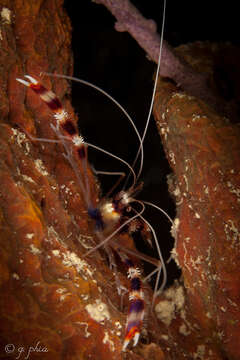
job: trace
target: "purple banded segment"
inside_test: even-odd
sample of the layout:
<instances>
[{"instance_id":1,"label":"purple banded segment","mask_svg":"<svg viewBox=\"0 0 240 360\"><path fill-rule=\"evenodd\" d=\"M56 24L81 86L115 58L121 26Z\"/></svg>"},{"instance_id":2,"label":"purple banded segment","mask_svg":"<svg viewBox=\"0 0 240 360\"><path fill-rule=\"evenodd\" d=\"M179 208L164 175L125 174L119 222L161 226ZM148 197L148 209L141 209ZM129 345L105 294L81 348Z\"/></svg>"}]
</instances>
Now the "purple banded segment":
<instances>
[{"instance_id":1,"label":"purple banded segment","mask_svg":"<svg viewBox=\"0 0 240 360\"><path fill-rule=\"evenodd\" d=\"M123 351L125 351L129 343L133 340L133 346L137 345L140 335L143 320L144 316L144 306L145 308L144 294L142 288L141 275L140 270L136 267L134 267L132 261L126 258L125 263L128 265L130 265L128 269L128 277L130 280L130 289L129 296L130 304L128 312L126 327L124 340L123 347Z\"/></svg>"}]
</instances>

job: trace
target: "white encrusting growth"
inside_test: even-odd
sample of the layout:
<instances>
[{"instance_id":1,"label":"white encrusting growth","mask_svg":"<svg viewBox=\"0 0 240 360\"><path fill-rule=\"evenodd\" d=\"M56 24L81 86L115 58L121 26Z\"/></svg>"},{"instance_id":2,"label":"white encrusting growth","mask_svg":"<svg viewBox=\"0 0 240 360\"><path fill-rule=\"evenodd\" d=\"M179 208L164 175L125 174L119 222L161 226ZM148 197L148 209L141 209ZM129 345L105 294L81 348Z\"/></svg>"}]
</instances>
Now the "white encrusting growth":
<instances>
[{"instance_id":1,"label":"white encrusting growth","mask_svg":"<svg viewBox=\"0 0 240 360\"><path fill-rule=\"evenodd\" d=\"M40 173L44 176L48 176L49 174L44 165L41 159L38 159L34 160L34 162L35 166Z\"/></svg>"},{"instance_id":2,"label":"white encrusting growth","mask_svg":"<svg viewBox=\"0 0 240 360\"><path fill-rule=\"evenodd\" d=\"M12 21L11 18L11 10L9 8L5 7L3 7L1 11L1 19L3 24L5 24L10 25Z\"/></svg>"},{"instance_id":3,"label":"white encrusting growth","mask_svg":"<svg viewBox=\"0 0 240 360\"><path fill-rule=\"evenodd\" d=\"M171 161L174 166L176 164L175 155L171 150L169 153L169 154L170 163Z\"/></svg>"},{"instance_id":4,"label":"white encrusting growth","mask_svg":"<svg viewBox=\"0 0 240 360\"><path fill-rule=\"evenodd\" d=\"M34 237L34 233L27 233L26 236L27 239L32 239Z\"/></svg>"},{"instance_id":5,"label":"white encrusting growth","mask_svg":"<svg viewBox=\"0 0 240 360\"><path fill-rule=\"evenodd\" d=\"M184 305L185 300L183 287L181 286L174 286L165 291L164 296L165 294L165 300L161 300L155 307L155 309L158 319L162 321L165 325L169 326L174 318L175 318L176 313L181 311Z\"/></svg>"},{"instance_id":6,"label":"white encrusting growth","mask_svg":"<svg viewBox=\"0 0 240 360\"><path fill-rule=\"evenodd\" d=\"M87 275L87 277L93 277L93 274L95 270L91 269L88 263L84 260L80 259L76 253L68 251L62 253L63 258L62 262L64 266L70 267L72 266L76 268L77 272L81 273L84 279L85 277L86 281L88 278L87 278L83 275Z\"/></svg>"},{"instance_id":7,"label":"white encrusting growth","mask_svg":"<svg viewBox=\"0 0 240 360\"><path fill-rule=\"evenodd\" d=\"M95 321L100 323L103 324L105 320L110 320L110 314L107 305L99 299L96 299L95 303L89 304L85 306L85 308L89 314Z\"/></svg>"},{"instance_id":8,"label":"white encrusting growth","mask_svg":"<svg viewBox=\"0 0 240 360\"><path fill-rule=\"evenodd\" d=\"M194 122L201 119L207 119L207 116L206 115L194 114L192 116L192 122Z\"/></svg>"},{"instance_id":9,"label":"white encrusting growth","mask_svg":"<svg viewBox=\"0 0 240 360\"><path fill-rule=\"evenodd\" d=\"M240 202L240 188L235 185L230 181L227 181L227 185L229 189L229 192L235 195L236 195L237 199L237 202Z\"/></svg>"},{"instance_id":10,"label":"white encrusting growth","mask_svg":"<svg viewBox=\"0 0 240 360\"><path fill-rule=\"evenodd\" d=\"M191 331L190 331L185 323L183 323L179 328L179 333L185 336L187 336L191 334Z\"/></svg>"},{"instance_id":11,"label":"white encrusting growth","mask_svg":"<svg viewBox=\"0 0 240 360\"><path fill-rule=\"evenodd\" d=\"M110 337L108 331L105 331L104 333L103 344L108 344L111 351L114 352L115 350L114 341L110 339Z\"/></svg>"},{"instance_id":12,"label":"white encrusting growth","mask_svg":"<svg viewBox=\"0 0 240 360\"><path fill-rule=\"evenodd\" d=\"M200 360L205 360L207 359L206 354L207 356L206 351L206 346L203 344L197 346L197 349L195 353L193 353L193 359Z\"/></svg>"},{"instance_id":13,"label":"white encrusting growth","mask_svg":"<svg viewBox=\"0 0 240 360\"><path fill-rule=\"evenodd\" d=\"M13 136L11 137L18 145L19 146L23 148L26 155L28 155L30 151L30 148L29 143L25 134L17 129L13 128L10 130L12 130Z\"/></svg>"},{"instance_id":14,"label":"white encrusting growth","mask_svg":"<svg viewBox=\"0 0 240 360\"><path fill-rule=\"evenodd\" d=\"M22 177L24 181L25 181L36 184L36 182L30 177L26 175L22 174L21 175Z\"/></svg>"},{"instance_id":15,"label":"white encrusting growth","mask_svg":"<svg viewBox=\"0 0 240 360\"><path fill-rule=\"evenodd\" d=\"M20 278L18 274L17 273L13 273L12 276L14 279L19 280Z\"/></svg>"},{"instance_id":16,"label":"white encrusting growth","mask_svg":"<svg viewBox=\"0 0 240 360\"><path fill-rule=\"evenodd\" d=\"M60 257L60 251L57 249L53 250L52 249L52 254L56 257Z\"/></svg>"},{"instance_id":17,"label":"white encrusting growth","mask_svg":"<svg viewBox=\"0 0 240 360\"><path fill-rule=\"evenodd\" d=\"M188 192L189 189L187 176L184 174L183 177L185 181L186 187L185 191Z\"/></svg>"},{"instance_id":18,"label":"white encrusting growth","mask_svg":"<svg viewBox=\"0 0 240 360\"><path fill-rule=\"evenodd\" d=\"M174 303L167 300L162 300L156 305L155 310L157 314L158 319L159 319L167 326L169 326L172 320L174 319L175 315L175 308Z\"/></svg>"},{"instance_id":19,"label":"white encrusting growth","mask_svg":"<svg viewBox=\"0 0 240 360\"><path fill-rule=\"evenodd\" d=\"M77 321L73 323L81 326L84 326L85 330L84 328L85 338L89 338L87 337L91 336L91 334L88 330L89 324L87 322L83 322Z\"/></svg>"},{"instance_id":20,"label":"white encrusting growth","mask_svg":"<svg viewBox=\"0 0 240 360\"><path fill-rule=\"evenodd\" d=\"M194 216L196 217L194 218L200 219L200 217L199 213L195 212Z\"/></svg>"},{"instance_id":21,"label":"white encrusting growth","mask_svg":"<svg viewBox=\"0 0 240 360\"><path fill-rule=\"evenodd\" d=\"M35 244L30 244L30 249L31 253L35 254L33 255L37 255L41 254L41 250L34 245Z\"/></svg>"},{"instance_id":22,"label":"white encrusting growth","mask_svg":"<svg viewBox=\"0 0 240 360\"><path fill-rule=\"evenodd\" d=\"M176 240L178 231L179 230L180 220L179 218L175 218L171 227L171 233L174 239Z\"/></svg>"},{"instance_id":23,"label":"white encrusting growth","mask_svg":"<svg viewBox=\"0 0 240 360\"><path fill-rule=\"evenodd\" d=\"M231 243L231 247L240 247L240 233L238 228L234 221L230 219L228 219L224 225L224 231L226 235L226 238L229 243Z\"/></svg>"}]
</instances>

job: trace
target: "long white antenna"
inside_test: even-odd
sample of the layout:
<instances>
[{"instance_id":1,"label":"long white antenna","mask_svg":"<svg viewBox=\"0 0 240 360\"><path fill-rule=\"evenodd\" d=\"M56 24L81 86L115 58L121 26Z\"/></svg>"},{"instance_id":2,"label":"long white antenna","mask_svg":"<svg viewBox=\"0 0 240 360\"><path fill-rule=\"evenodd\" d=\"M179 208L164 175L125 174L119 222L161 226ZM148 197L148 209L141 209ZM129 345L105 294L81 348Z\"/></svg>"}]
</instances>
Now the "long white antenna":
<instances>
[{"instance_id":1,"label":"long white antenna","mask_svg":"<svg viewBox=\"0 0 240 360\"><path fill-rule=\"evenodd\" d=\"M136 156L139 156L140 151L141 153L141 163L144 163L143 162L142 139L135 124L133 120L126 110L124 108L118 101L105 91L101 88L90 82L85 80L70 76L58 74L54 74L46 72L42 72L42 74L54 77L67 79L69 80L78 82L88 86L91 87L110 99L113 103L117 105L117 106L123 113L127 118L132 126L138 138L139 142L138 155ZM134 176L132 187L136 186L136 177ZM131 169L129 173L134 173ZM128 165L129 169L130 168L132 166ZM114 157L118 158L115 156L114 156Z\"/></svg>"},{"instance_id":2,"label":"long white antenna","mask_svg":"<svg viewBox=\"0 0 240 360\"><path fill-rule=\"evenodd\" d=\"M139 156L140 152L143 153L143 143L148 129L151 116L156 92L158 76L159 76L161 62L162 52L163 38L165 23L166 4L166 0L164 0L163 9L163 17L161 30L160 47L158 59L158 64L156 74L153 91L152 95L151 102L147 119L143 134L141 140L137 154L137 155L132 165L133 169ZM137 176L137 180L138 180L142 172L143 164L143 156L141 156L140 167Z\"/></svg>"}]
</instances>

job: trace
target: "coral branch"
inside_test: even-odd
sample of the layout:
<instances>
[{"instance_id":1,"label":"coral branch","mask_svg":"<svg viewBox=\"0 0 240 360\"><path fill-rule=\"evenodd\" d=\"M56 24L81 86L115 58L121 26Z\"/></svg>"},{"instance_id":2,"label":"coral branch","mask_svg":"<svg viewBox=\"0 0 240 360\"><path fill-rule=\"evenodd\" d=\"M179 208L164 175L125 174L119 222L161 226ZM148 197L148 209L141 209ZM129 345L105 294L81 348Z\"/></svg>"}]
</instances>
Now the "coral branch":
<instances>
[{"instance_id":1,"label":"coral branch","mask_svg":"<svg viewBox=\"0 0 240 360\"><path fill-rule=\"evenodd\" d=\"M104 5L115 17L117 21L114 28L118 31L127 31L138 43L146 52L149 57L155 62L158 62L160 43L160 39L155 22L152 20L145 19L134 5L133 6L129 0L95 0L96 3ZM173 48L164 40L161 55L161 60L160 75L164 77L168 77L175 81L178 86L191 95L198 97L217 109L219 111L224 111L222 104L218 97L208 86L208 77L203 73L201 73L193 69L184 59L177 55Z\"/></svg>"}]
</instances>

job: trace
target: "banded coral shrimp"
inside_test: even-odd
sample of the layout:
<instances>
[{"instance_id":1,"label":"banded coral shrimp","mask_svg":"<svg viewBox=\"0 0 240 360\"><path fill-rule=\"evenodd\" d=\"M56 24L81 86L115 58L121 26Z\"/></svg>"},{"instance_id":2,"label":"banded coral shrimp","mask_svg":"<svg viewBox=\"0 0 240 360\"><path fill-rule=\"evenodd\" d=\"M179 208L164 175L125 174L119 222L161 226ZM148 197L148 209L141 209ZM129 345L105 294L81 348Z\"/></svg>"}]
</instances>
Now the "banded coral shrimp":
<instances>
[{"instance_id":1,"label":"banded coral shrimp","mask_svg":"<svg viewBox=\"0 0 240 360\"><path fill-rule=\"evenodd\" d=\"M75 76L79 78L84 78L110 92L131 115L140 133L142 133L149 108L152 93L153 75L156 68L153 62L146 60L146 54L127 32L117 32L114 28L115 19L104 7L93 3L85 2L83 6L82 16L71 9L72 4L65 3L73 22L73 48L76 55ZM137 138L126 120L117 107L91 89L73 82L73 101L80 118L83 119L82 132L87 135L89 141L111 151L132 164L137 148ZM153 119L151 119L147 133L147 138L144 144L144 165L141 178L144 184L140 197L154 203L162 208L173 218L175 214L175 206L169 195L166 177L170 170L157 133ZM151 2L147 5L140 1L134 1L135 6L148 18L158 23L158 32L160 33L162 24L163 2ZM173 239L170 234L169 221L162 221L159 236L164 239L163 257L167 259L173 246ZM103 157L100 152L91 152L89 156L96 169L103 167L109 171L117 166L115 160ZM159 227L159 213L151 208L146 208L147 219L152 219L156 232ZM173 261L168 266L168 278L170 283L180 274ZM102 180L103 193L107 192L112 185L113 179L105 176ZM83 105L79 104L79 98L84 99ZM81 33L87 34L82 39ZM119 163L119 168L125 171ZM167 2L167 8L171 4ZM141 251L150 250L145 248Z\"/></svg>"},{"instance_id":2,"label":"banded coral shrimp","mask_svg":"<svg viewBox=\"0 0 240 360\"><path fill-rule=\"evenodd\" d=\"M75 68L75 77L84 78L106 90L117 99L132 116L140 133L142 133L148 110L152 93L153 75L155 68L154 63L146 59L146 54L132 38L125 32L120 33L114 30L115 19L104 7L87 1L83 3L82 13L78 15L71 4L65 3L73 22L73 47L76 59ZM101 96L91 89L73 82L72 98L76 110L83 122L81 126L82 133L87 135L89 141L118 155L129 163L133 162L137 146L137 138L126 120L119 110L109 101ZM153 120L151 120L148 128L147 139L144 144L144 165L141 179L143 179L144 185L141 191L141 197L162 207L173 219L174 215L174 205L169 195L166 177L170 170L162 148ZM163 2L150 2L148 7L140 1L135 1L134 3L139 10L143 10L143 15L158 22L159 34L161 29ZM110 171L117 165L114 159L104 157L98 152L91 152L90 158L96 169L100 169L102 163L105 169ZM169 234L169 226L168 221L161 223L161 236L166 239L163 251L167 257L173 245L173 240ZM112 185L114 179L104 176L102 183L103 193L107 192ZM156 224L159 220L158 215L153 209L145 209L153 218ZM175 274L176 270L172 262L170 266ZM83 104L79 104L79 98L84 99ZM176 276L170 272L169 279Z\"/></svg>"},{"instance_id":3,"label":"banded coral shrimp","mask_svg":"<svg viewBox=\"0 0 240 360\"><path fill-rule=\"evenodd\" d=\"M20 80L23 84L32 88L55 113L55 117L58 125L52 125L52 128L55 132L58 138L65 147L67 158L75 170L75 165L72 159L74 150L73 146L76 146L78 155L83 164L86 160L86 150L80 136L78 136L76 131L64 110L55 95L42 87L40 83L30 76L26 76L26 80ZM142 314L143 309L141 287L139 283L140 273L137 267L132 264L124 254L124 253L128 253L127 249L120 249L120 258L128 265L128 275L132 283L130 294L130 299L132 302L132 308L130 305L128 324L123 349L125 350L130 340L133 340L135 346L138 341L140 330L139 322L142 322L143 312ZM89 202L88 188L86 179L80 179L79 182L83 195L86 193L85 201L87 205L87 209L91 218L96 220L96 224L102 228L107 222L102 211L100 216L95 211L97 208L92 209ZM134 181L133 189L129 188L129 191L119 197L114 197L115 205L117 208L119 200L120 205L126 207L131 199L132 192L136 190ZM122 225L126 226L125 222L115 230L111 227L112 232L108 235L106 239L99 237L100 244L93 249L94 251L108 241L112 245L116 245L109 241L120 229ZM111 214L114 212L122 212L122 207L110 210ZM73 143L72 147L68 146L66 142L70 139ZM164 275L163 286L165 285L166 279L166 271L164 270ZM141 217L142 210L136 214ZM132 221L135 216L134 216L128 220ZM102 205L110 205L108 202ZM114 250L119 250L117 246ZM39 141L44 139L35 139ZM162 257L159 255L161 259L163 265ZM84 186L80 185L84 182ZM59 131L63 131L63 134ZM137 317L139 314L140 318Z\"/></svg>"}]
</instances>

